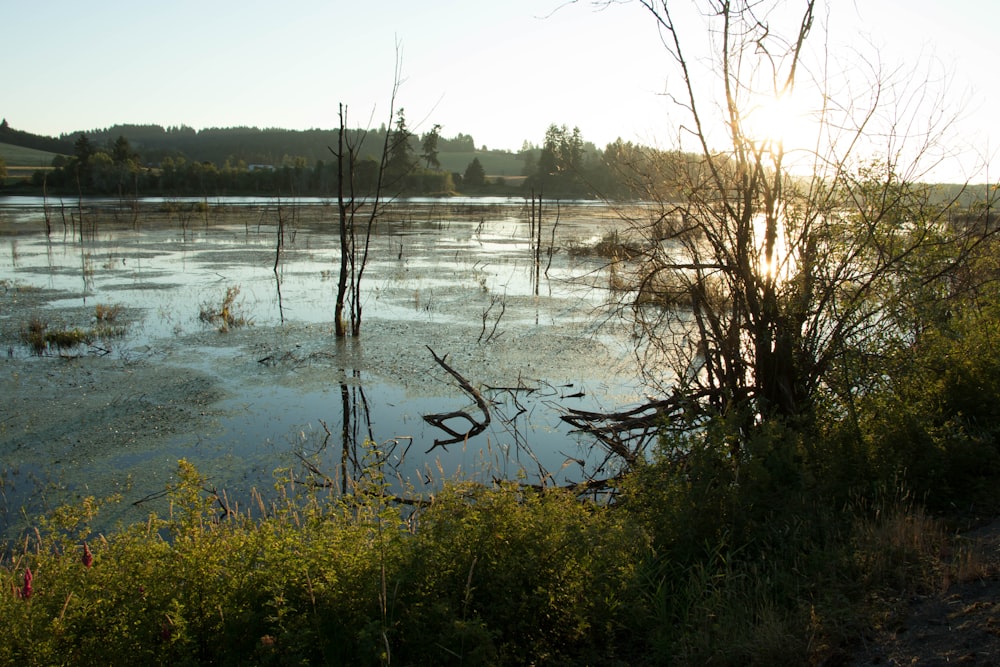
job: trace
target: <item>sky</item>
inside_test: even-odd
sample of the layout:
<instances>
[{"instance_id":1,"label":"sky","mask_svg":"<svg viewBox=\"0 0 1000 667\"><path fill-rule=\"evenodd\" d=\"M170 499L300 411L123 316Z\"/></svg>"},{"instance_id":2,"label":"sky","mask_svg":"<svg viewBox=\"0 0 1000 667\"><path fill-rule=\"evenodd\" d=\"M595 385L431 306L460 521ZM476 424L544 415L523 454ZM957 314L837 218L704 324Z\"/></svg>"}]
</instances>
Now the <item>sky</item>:
<instances>
[{"instance_id":1,"label":"sky","mask_svg":"<svg viewBox=\"0 0 1000 667\"><path fill-rule=\"evenodd\" d=\"M583 138L601 147L616 139L667 147L676 139L679 111L664 93L675 92L679 81L651 17L638 3L616 1L602 8L586 0L284 0L280 3L251 0L171 0L162 2L51 0L36 2L0 0L4 56L0 79L0 114L15 129L46 135L109 127L121 123L204 127L336 128L338 103L348 106L348 127L376 126L389 122L390 100L398 66L400 73L396 107L403 107L410 129L422 134L440 123L443 135L470 134L478 147L518 150L525 141L540 145L549 124L580 128ZM1000 1L983 0L827 0L833 9L821 19L830 30L815 40L833 56L877 58L889 72L900 72L913 83L929 62L932 74L916 88L944 91L948 109L958 115L948 149L955 156L934 172L938 180L987 180L985 165L1000 146L991 111L1000 108L1000 93L991 81L999 49L992 42L1000 17ZM1000 161L995 161L990 181L1000 176ZM697 20L684 34L699 37Z\"/></svg>"}]
</instances>

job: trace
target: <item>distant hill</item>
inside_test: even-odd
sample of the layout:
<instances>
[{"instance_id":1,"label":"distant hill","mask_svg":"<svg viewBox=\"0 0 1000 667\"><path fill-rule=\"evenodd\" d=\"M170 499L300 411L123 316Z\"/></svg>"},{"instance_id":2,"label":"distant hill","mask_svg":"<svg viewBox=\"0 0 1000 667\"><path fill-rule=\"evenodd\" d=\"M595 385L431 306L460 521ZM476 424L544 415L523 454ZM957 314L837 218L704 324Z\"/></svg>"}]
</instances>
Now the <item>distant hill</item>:
<instances>
[{"instance_id":1,"label":"distant hill","mask_svg":"<svg viewBox=\"0 0 1000 667\"><path fill-rule=\"evenodd\" d=\"M51 137L34 134L12 128L4 118L0 123L0 144L4 144L56 154L70 154L73 150L73 142Z\"/></svg>"},{"instance_id":2,"label":"distant hill","mask_svg":"<svg viewBox=\"0 0 1000 667\"><path fill-rule=\"evenodd\" d=\"M209 162L221 167L226 161L279 166L303 158L310 167L321 161L327 164L334 160L330 147L337 146L337 129L288 130L277 128L262 129L253 127L209 128L198 131L186 126L164 127L157 125L118 125L107 128L65 133L56 138L36 135L13 129L4 121L0 129L0 143L5 146L1 152L9 166L22 163L26 166L48 166L55 154L72 154L74 141L83 133L97 147L108 148L121 136L125 137L146 165L158 165L165 157L182 157L188 161ZM438 158L443 169L462 174L474 158L478 158L488 177L520 178L524 162L516 155L506 151L476 151L472 136L459 134L452 138L440 137ZM385 128L366 131L361 157L377 154L383 145ZM412 139L415 156L420 154L420 138L416 136ZM357 143L364 132L360 130L350 130L351 136ZM23 153L16 149L33 149L38 153Z\"/></svg>"},{"instance_id":3,"label":"distant hill","mask_svg":"<svg viewBox=\"0 0 1000 667\"><path fill-rule=\"evenodd\" d=\"M164 128L156 125L118 125L106 129L75 132L61 135L61 141L71 144L81 134L85 134L95 146L109 146L120 136L124 136L147 164L157 164L167 157L183 157L188 160L213 163L220 166L227 161L280 166L298 158L304 158L310 167L319 162L329 163L335 159L330 148L337 146L337 129L290 130L278 128L263 129L251 127L208 128L198 131L186 126ZM474 157L478 157L489 175L520 176L522 162L513 154L502 151L475 152L472 137L460 134L453 138L440 137L438 145L442 168L462 173ZM384 144L385 128L369 130L348 130L356 146L364 134L360 157L375 156ZM411 139L415 156L420 154L419 136Z\"/></svg>"},{"instance_id":4,"label":"distant hill","mask_svg":"<svg viewBox=\"0 0 1000 667\"><path fill-rule=\"evenodd\" d=\"M19 167L32 168L47 167L51 165L52 161L59 153L56 153L0 142L0 157L3 157L9 169Z\"/></svg>"}]
</instances>

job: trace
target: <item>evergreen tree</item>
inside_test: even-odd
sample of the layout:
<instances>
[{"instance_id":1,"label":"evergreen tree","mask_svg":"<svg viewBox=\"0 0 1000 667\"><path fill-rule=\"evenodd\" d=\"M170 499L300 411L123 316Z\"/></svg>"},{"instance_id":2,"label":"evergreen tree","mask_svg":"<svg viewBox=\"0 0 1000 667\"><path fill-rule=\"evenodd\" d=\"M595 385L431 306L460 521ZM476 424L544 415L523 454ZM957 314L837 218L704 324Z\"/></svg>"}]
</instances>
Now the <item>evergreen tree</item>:
<instances>
[{"instance_id":1,"label":"evergreen tree","mask_svg":"<svg viewBox=\"0 0 1000 667\"><path fill-rule=\"evenodd\" d=\"M410 139L412 135L407 127L405 118L404 109L400 108L397 114L395 126L391 133L388 150L387 172L391 182L401 182L412 170L415 165Z\"/></svg>"},{"instance_id":2,"label":"evergreen tree","mask_svg":"<svg viewBox=\"0 0 1000 667\"><path fill-rule=\"evenodd\" d=\"M465 185L472 188L476 188L484 186L486 181L484 169L478 158L474 158L467 167L464 174L463 181Z\"/></svg>"},{"instance_id":3,"label":"evergreen tree","mask_svg":"<svg viewBox=\"0 0 1000 667\"><path fill-rule=\"evenodd\" d=\"M438 144L440 136L441 124L435 124L429 133L424 135L422 146L423 151L421 156L424 160L425 164L428 169L439 169L441 165L438 156Z\"/></svg>"},{"instance_id":4,"label":"evergreen tree","mask_svg":"<svg viewBox=\"0 0 1000 667\"><path fill-rule=\"evenodd\" d=\"M113 144L111 154L114 163L118 165L125 165L136 160L137 154L133 151L127 138L120 135Z\"/></svg>"},{"instance_id":5,"label":"evergreen tree","mask_svg":"<svg viewBox=\"0 0 1000 667\"><path fill-rule=\"evenodd\" d=\"M86 167L89 163L90 159L96 152L95 148L86 135L81 133L74 145L74 154L81 166Z\"/></svg>"}]
</instances>

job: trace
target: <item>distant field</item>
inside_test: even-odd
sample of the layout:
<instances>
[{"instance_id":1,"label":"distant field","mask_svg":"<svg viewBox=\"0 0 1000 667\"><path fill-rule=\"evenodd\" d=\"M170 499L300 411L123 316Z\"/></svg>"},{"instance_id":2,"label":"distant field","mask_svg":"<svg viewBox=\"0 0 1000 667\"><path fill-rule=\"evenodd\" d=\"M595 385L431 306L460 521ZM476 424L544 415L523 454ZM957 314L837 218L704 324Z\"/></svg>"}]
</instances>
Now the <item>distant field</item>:
<instances>
[{"instance_id":1,"label":"distant field","mask_svg":"<svg viewBox=\"0 0 1000 667\"><path fill-rule=\"evenodd\" d=\"M50 169L52 160L57 154L8 144L0 143L0 156L6 161L8 180L17 180L31 177L34 172L40 169Z\"/></svg>"},{"instance_id":2,"label":"distant field","mask_svg":"<svg viewBox=\"0 0 1000 667\"><path fill-rule=\"evenodd\" d=\"M3 143L0 143L0 154L4 159L9 170L13 167L24 167L37 168L50 166L53 159L57 154Z\"/></svg>"}]
</instances>

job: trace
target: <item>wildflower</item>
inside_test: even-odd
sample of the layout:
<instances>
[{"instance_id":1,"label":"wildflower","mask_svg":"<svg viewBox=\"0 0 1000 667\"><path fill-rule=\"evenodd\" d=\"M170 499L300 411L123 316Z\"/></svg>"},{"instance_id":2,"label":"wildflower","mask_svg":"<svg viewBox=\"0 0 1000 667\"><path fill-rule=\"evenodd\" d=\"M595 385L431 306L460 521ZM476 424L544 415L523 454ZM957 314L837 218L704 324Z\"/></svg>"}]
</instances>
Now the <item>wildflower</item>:
<instances>
[{"instance_id":1,"label":"wildflower","mask_svg":"<svg viewBox=\"0 0 1000 667\"><path fill-rule=\"evenodd\" d=\"M33 589L32 585L33 577L30 567L26 567L24 575L24 582L20 592L20 597L23 599L28 599L32 596Z\"/></svg>"},{"instance_id":2,"label":"wildflower","mask_svg":"<svg viewBox=\"0 0 1000 667\"><path fill-rule=\"evenodd\" d=\"M85 541L83 544L84 549L82 557L82 563L86 568L90 568L93 562L93 556L88 544Z\"/></svg>"}]
</instances>

